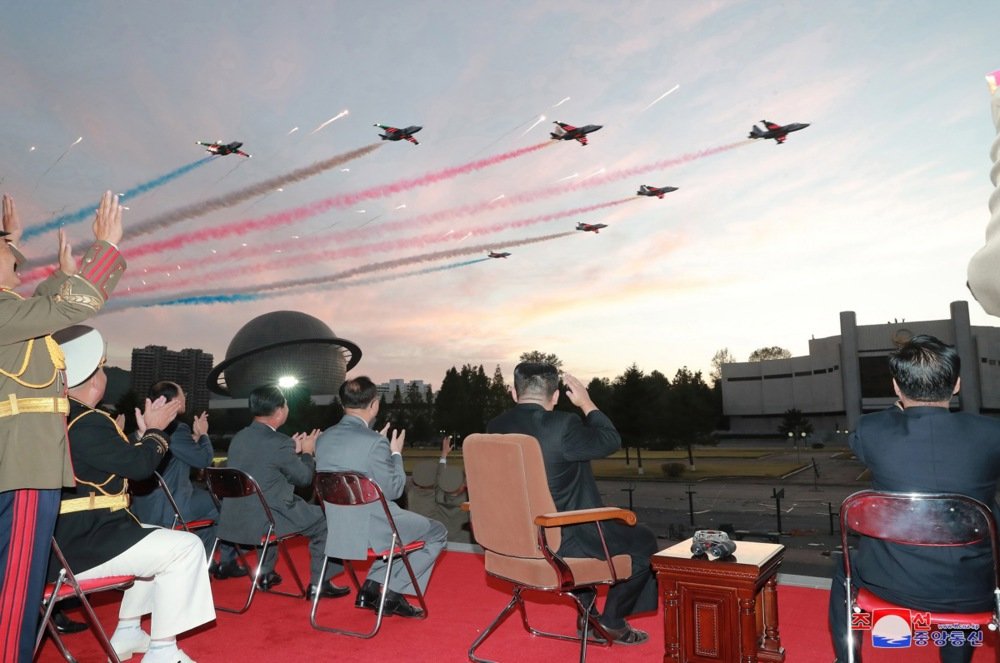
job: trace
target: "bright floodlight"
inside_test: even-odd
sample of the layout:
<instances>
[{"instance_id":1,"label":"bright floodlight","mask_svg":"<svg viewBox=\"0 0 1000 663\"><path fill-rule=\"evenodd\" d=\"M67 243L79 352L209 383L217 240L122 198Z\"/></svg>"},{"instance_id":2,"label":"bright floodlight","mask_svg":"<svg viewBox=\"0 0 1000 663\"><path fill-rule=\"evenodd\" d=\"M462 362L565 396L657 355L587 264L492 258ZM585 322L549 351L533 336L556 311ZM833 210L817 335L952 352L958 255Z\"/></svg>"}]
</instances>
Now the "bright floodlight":
<instances>
[{"instance_id":1,"label":"bright floodlight","mask_svg":"<svg viewBox=\"0 0 1000 663\"><path fill-rule=\"evenodd\" d=\"M279 388L288 389L294 387L298 384L298 379L293 376L281 376L278 380L278 384Z\"/></svg>"}]
</instances>

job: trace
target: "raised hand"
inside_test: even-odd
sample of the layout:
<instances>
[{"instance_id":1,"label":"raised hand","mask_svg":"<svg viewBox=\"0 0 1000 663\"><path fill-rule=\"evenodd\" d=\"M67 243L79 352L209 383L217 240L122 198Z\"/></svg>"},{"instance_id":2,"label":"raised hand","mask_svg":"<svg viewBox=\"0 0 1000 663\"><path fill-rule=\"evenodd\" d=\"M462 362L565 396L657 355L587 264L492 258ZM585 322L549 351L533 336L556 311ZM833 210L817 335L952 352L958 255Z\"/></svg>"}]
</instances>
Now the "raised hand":
<instances>
[{"instance_id":1,"label":"raised hand","mask_svg":"<svg viewBox=\"0 0 1000 663\"><path fill-rule=\"evenodd\" d=\"M93 225L95 239L106 241L116 245L120 242L123 235L123 230L121 218L122 210L118 197L109 190L104 193L97 211Z\"/></svg>"},{"instance_id":2,"label":"raised hand","mask_svg":"<svg viewBox=\"0 0 1000 663\"><path fill-rule=\"evenodd\" d=\"M16 244L21 241L21 233L25 232L21 225L21 220L17 213L17 209L14 205L14 199L4 193L3 198L3 230L9 234L4 238L12 244Z\"/></svg>"},{"instance_id":3,"label":"raised hand","mask_svg":"<svg viewBox=\"0 0 1000 663\"><path fill-rule=\"evenodd\" d=\"M72 276L77 272L78 266L72 254L72 247L68 240L64 229L60 228L58 232L58 239L59 245L58 254L60 270L67 276Z\"/></svg>"}]
</instances>

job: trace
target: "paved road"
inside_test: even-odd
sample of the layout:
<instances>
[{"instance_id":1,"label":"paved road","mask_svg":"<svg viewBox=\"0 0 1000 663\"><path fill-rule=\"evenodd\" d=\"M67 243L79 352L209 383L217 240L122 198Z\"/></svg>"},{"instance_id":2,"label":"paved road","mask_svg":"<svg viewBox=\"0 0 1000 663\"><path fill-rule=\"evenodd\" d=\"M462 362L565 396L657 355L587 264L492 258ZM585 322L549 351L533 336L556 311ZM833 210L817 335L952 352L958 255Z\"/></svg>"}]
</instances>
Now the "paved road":
<instances>
[{"instance_id":1,"label":"paved road","mask_svg":"<svg viewBox=\"0 0 1000 663\"><path fill-rule=\"evenodd\" d=\"M832 571L831 550L838 550L840 545L837 510L845 497L868 486L867 482L858 478L863 468L857 461L846 459L818 459L820 475L817 479L811 469L785 479L767 480L730 479L701 481L697 483L605 480L599 482L605 503L629 507L629 494L624 488L634 487L631 503L641 522L652 528L665 547L689 537L695 529L718 529L726 523L735 529L762 532L778 531L777 505L772 492L785 490L780 502L780 541L786 548L782 573L829 578ZM831 509L833 513L833 533L831 533ZM692 507L695 526L691 526ZM693 492L689 501L688 490Z\"/></svg>"}]
</instances>

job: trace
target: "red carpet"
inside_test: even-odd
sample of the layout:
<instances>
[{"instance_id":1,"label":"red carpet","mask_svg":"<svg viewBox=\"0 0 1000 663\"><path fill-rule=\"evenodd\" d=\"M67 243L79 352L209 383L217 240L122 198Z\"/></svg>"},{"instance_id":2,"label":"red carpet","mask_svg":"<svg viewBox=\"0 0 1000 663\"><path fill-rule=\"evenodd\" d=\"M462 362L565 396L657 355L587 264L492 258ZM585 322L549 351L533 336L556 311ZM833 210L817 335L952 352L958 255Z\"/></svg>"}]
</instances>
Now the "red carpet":
<instances>
[{"instance_id":1,"label":"red carpet","mask_svg":"<svg viewBox=\"0 0 1000 663\"><path fill-rule=\"evenodd\" d=\"M430 583L427 599L430 614L426 621L387 617L378 635L367 641L314 630L309 625L310 604L304 600L258 593L248 612L240 616L220 612L215 623L180 638L180 646L199 663L237 660L283 662L366 660L370 661L455 663L467 660L468 647L511 597L500 582L487 583L480 555L447 551L441 558ZM780 635L788 663L829 663L834 658L826 625L827 591L781 585L779 592ZM512 615L478 652L484 657L520 663L575 661L579 653L576 644L531 636L522 628L518 614ZM659 663L663 655L662 613L634 619L633 624L651 633L649 642L642 646L588 647L588 660L597 663ZM570 633L575 629L575 615L570 605L551 605L545 596L535 595L527 606L533 626ZM320 623L338 620L340 625L359 630L369 629L373 613L353 608L353 597L322 601L320 608ZM938 661L936 650L914 649L902 653L874 650L866 643L865 663L904 661L930 663ZM81 663L105 660L90 632L63 638L69 648ZM241 601L249 587L244 578L212 583L217 602L231 606ZM94 598L98 613L110 635L117 620L118 597L111 593ZM52 643L47 641L38 660L54 662L63 660ZM307 550L302 544L292 549L300 571L307 574ZM993 634L986 634L987 646L974 657L974 661L992 660ZM278 570L285 579L282 589L294 583L279 563ZM348 584L347 576L339 576L337 584Z\"/></svg>"}]
</instances>

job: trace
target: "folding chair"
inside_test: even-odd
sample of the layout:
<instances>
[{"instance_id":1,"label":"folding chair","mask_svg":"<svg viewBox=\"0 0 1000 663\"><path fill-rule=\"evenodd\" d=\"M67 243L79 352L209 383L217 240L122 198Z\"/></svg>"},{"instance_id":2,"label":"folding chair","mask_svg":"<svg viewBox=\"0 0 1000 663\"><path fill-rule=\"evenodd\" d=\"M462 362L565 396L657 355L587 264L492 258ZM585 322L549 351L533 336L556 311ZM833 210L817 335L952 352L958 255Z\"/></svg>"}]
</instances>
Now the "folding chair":
<instances>
[{"instance_id":1,"label":"folding chair","mask_svg":"<svg viewBox=\"0 0 1000 663\"><path fill-rule=\"evenodd\" d=\"M36 639L33 658L37 658L46 630L51 636L54 643L65 659L71 663L76 663L76 659L70 653L62 641L51 619L55 604L66 599L74 597L79 600L83 608L87 624L110 659L114 663L121 663L86 596L93 593L109 590L124 590L132 586L137 577L130 575L106 577L78 581L69 566L57 542L53 536L52 541L52 551L61 569L56 581L47 585L44 591L41 607L42 619Z\"/></svg>"},{"instance_id":2,"label":"folding chair","mask_svg":"<svg viewBox=\"0 0 1000 663\"><path fill-rule=\"evenodd\" d=\"M186 521L183 516L176 501L165 480L159 472L154 472L154 476L164 494L174 513L174 518L171 529L178 530L191 531L215 525L215 521L209 518Z\"/></svg>"},{"instance_id":3,"label":"folding chair","mask_svg":"<svg viewBox=\"0 0 1000 663\"><path fill-rule=\"evenodd\" d=\"M247 611L257 590L259 578L262 572L263 564L268 548L272 545L276 546L279 554L289 568L299 590L297 594L274 589L262 590L270 593L304 599L307 595L306 589L292 561L291 557L283 543L291 538L302 535L298 532L278 536L274 517L257 482L248 474L240 470L232 468L205 468L205 476L208 489L221 513L222 500L229 498L258 498L267 522L267 530L256 545L261 546L257 564L251 578L251 587L245 603L241 609L235 609L216 605L216 609L227 612L241 614ZM216 535L208 560L214 559L215 552L221 539ZM239 558L247 568L251 568L238 544L236 550Z\"/></svg>"},{"instance_id":4,"label":"folding chair","mask_svg":"<svg viewBox=\"0 0 1000 663\"><path fill-rule=\"evenodd\" d=\"M513 584L512 599L468 649L469 661L490 663L475 656L475 651L517 607L520 611L524 628L533 635L580 642L580 662L585 661L588 642L610 647L613 640L590 611L591 605L580 598L578 590L595 590L597 586L614 584L631 576L631 560L628 554L609 556L601 521L617 520L633 526L637 519L632 511L611 507L557 512L549 488L539 442L531 436L518 434L473 434L466 438L463 449L473 533L477 542L485 549L485 570L488 575ZM522 593L527 590L549 592L573 600L582 634L576 636L540 631L530 626ZM562 526L592 523L600 534L604 556L592 558L571 558L558 556ZM590 640L587 633L592 626L599 640ZM581 593L597 596L595 591Z\"/></svg>"},{"instance_id":5,"label":"folding chair","mask_svg":"<svg viewBox=\"0 0 1000 663\"><path fill-rule=\"evenodd\" d=\"M842 504L840 514L841 542L846 583L848 662L854 663L855 632L852 628L852 614L888 608L909 608L893 604L861 587L853 591L848 536L852 531L862 536L898 544L918 546L966 546L987 542L991 548L993 567L993 610L974 613L951 613L929 612L928 624L975 624L987 626L989 630L996 631L1000 625L1000 562L997 526L990 508L976 499L959 494L939 493L898 493L870 490L863 490L848 496ZM1000 647L996 647L996 660L1000 662Z\"/></svg>"},{"instance_id":6,"label":"folding chair","mask_svg":"<svg viewBox=\"0 0 1000 663\"><path fill-rule=\"evenodd\" d=\"M424 547L424 541L416 541L400 546L401 539L384 495L376 482L360 473L350 472L316 472L313 485L324 509L329 505L357 507L379 503L392 533L388 546L380 551L368 549L366 559L378 558L387 563L373 629L366 633L320 625L315 621L320 597L319 591L314 597L310 617L310 623L314 629L366 639L372 637L379 631L382 621L393 562L398 559L403 563L408 573L418 601L423 611L421 619L426 618L428 611L424 598L408 558L408 554ZM360 585L351 560L342 559L356 591L360 592ZM321 574L324 578L329 559L325 557ZM341 534L330 532L327 536Z\"/></svg>"}]
</instances>

